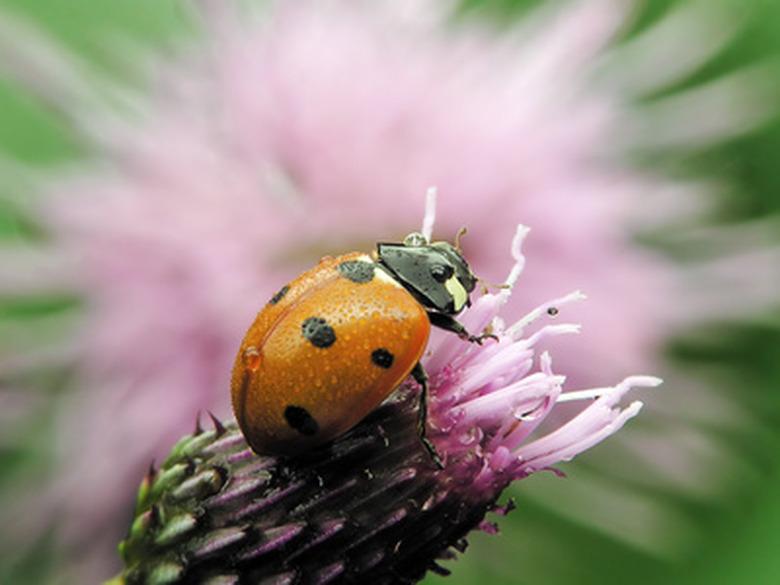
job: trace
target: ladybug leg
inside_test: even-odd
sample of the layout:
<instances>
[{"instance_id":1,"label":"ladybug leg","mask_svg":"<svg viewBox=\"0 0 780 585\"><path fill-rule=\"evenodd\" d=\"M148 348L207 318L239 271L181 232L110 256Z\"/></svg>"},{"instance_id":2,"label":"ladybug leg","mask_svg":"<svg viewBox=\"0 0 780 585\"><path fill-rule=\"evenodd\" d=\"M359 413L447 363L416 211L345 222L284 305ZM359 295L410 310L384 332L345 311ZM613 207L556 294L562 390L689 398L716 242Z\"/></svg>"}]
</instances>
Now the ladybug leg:
<instances>
[{"instance_id":1,"label":"ladybug leg","mask_svg":"<svg viewBox=\"0 0 780 585\"><path fill-rule=\"evenodd\" d=\"M442 313L428 312L427 314L432 325L454 333L464 340L481 345L487 339L493 339L498 341L498 337L491 333L483 333L477 336L470 334L461 323L456 320L450 315Z\"/></svg>"},{"instance_id":2,"label":"ladybug leg","mask_svg":"<svg viewBox=\"0 0 780 585\"><path fill-rule=\"evenodd\" d=\"M418 362L413 369L411 374L415 380L421 387L417 426L418 434L423 445L434 463L438 469L443 469L444 465L433 444L426 436L427 430L427 418L428 396L429 392L428 383L428 376L420 362Z\"/></svg>"}]
</instances>

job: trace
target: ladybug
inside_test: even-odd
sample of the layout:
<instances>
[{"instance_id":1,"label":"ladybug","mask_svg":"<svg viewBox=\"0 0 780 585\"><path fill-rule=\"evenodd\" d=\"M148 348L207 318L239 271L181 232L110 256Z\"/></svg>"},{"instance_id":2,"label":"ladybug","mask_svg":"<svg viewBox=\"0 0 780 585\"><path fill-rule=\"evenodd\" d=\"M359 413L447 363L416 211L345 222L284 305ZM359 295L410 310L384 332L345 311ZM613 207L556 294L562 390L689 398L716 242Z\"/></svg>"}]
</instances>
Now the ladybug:
<instances>
[{"instance_id":1,"label":"ladybug","mask_svg":"<svg viewBox=\"0 0 780 585\"><path fill-rule=\"evenodd\" d=\"M410 374L421 385L418 430L421 440L436 464L442 465L426 434L428 379L420 361L427 344L431 325L450 331L465 340L478 343L494 335L471 335L454 317L470 304L470 295L478 281L458 248L446 242L429 242L421 233L412 233L401 243L378 243L372 256L359 252L321 259L319 264L280 289L258 314L241 344L232 373L231 390L234 413L247 442L257 454L294 455L328 441L348 431L376 407Z\"/></svg>"}]
</instances>

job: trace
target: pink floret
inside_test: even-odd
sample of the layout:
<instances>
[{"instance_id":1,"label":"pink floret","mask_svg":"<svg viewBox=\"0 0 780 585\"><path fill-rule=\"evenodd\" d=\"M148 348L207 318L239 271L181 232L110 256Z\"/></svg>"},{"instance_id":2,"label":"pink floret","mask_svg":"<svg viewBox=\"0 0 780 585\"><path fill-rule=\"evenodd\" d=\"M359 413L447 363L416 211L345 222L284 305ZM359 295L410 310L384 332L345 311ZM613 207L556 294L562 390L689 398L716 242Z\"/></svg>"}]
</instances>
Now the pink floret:
<instances>
[{"instance_id":1,"label":"pink floret","mask_svg":"<svg viewBox=\"0 0 780 585\"><path fill-rule=\"evenodd\" d=\"M488 340L484 345L468 344L451 335L441 335L431 344L432 349L424 362L431 377L433 439L446 457L450 475L469 483L474 493L483 495L484 490L500 491L510 482L571 459L614 433L639 412L643 403L636 401L623 408L617 403L632 387L657 386L662 380L649 376L632 376L612 387L563 393L565 377L554 373L550 353L539 353L537 347L549 336L579 332L579 326L572 324L545 324L526 334L526 329L541 317L556 318L562 305L584 299L584 295L576 292L554 300L535 309L515 323L507 327L498 316L526 262L520 247L529 229L519 226L512 245L512 252L515 262L507 279L508 286L496 293L482 295L461 320L470 331L481 331L489 327L499 340ZM580 413L550 432L527 442L559 402L591 401Z\"/></svg>"}]
</instances>

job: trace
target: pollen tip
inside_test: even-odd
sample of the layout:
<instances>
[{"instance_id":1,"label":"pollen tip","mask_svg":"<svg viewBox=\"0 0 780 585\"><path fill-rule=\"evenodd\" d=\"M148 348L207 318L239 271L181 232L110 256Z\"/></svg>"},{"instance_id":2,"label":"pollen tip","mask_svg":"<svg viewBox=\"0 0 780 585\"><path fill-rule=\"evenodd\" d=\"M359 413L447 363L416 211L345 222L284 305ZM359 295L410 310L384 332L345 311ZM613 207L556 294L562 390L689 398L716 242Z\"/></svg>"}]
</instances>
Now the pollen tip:
<instances>
[{"instance_id":1,"label":"pollen tip","mask_svg":"<svg viewBox=\"0 0 780 585\"><path fill-rule=\"evenodd\" d=\"M664 381L662 378L653 376L642 376L643 381L644 381L643 385L647 387L656 387L664 383Z\"/></svg>"},{"instance_id":2,"label":"pollen tip","mask_svg":"<svg viewBox=\"0 0 780 585\"><path fill-rule=\"evenodd\" d=\"M644 375L636 375L625 378L619 385L619 386L627 388L644 387L650 388L659 386L663 383L663 379L659 377Z\"/></svg>"},{"instance_id":3,"label":"pollen tip","mask_svg":"<svg viewBox=\"0 0 780 585\"><path fill-rule=\"evenodd\" d=\"M522 251L522 245L525 238L531 229L523 224L518 224L515 234L513 238L510 250L514 263L506 279L506 287L510 291L524 270L525 261L525 257Z\"/></svg>"},{"instance_id":4,"label":"pollen tip","mask_svg":"<svg viewBox=\"0 0 780 585\"><path fill-rule=\"evenodd\" d=\"M523 224L517 224L516 231L511 244L511 251L512 257L516 260L520 260L523 256L522 249L522 245L525 239L531 230L531 228Z\"/></svg>"}]
</instances>

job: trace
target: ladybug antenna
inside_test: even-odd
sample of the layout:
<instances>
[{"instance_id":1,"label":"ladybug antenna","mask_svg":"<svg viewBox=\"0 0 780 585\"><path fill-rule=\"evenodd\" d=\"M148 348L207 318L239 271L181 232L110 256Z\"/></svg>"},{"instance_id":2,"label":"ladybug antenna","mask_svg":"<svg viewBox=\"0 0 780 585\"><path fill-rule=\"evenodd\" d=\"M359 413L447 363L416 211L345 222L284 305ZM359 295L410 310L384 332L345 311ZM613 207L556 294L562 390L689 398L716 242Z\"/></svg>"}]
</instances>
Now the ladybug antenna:
<instances>
[{"instance_id":1,"label":"ladybug antenna","mask_svg":"<svg viewBox=\"0 0 780 585\"><path fill-rule=\"evenodd\" d=\"M431 241L432 233L435 220L436 208L437 188L433 186L428 188L426 195L426 200L425 211L421 233L428 244Z\"/></svg>"},{"instance_id":2,"label":"ladybug antenna","mask_svg":"<svg viewBox=\"0 0 780 585\"><path fill-rule=\"evenodd\" d=\"M498 284L488 281L481 277L477 277L477 281L480 283L482 290L483 294L488 294L492 290L504 290L511 289L511 285L507 283Z\"/></svg>"},{"instance_id":3,"label":"ladybug antenna","mask_svg":"<svg viewBox=\"0 0 780 585\"><path fill-rule=\"evenodd\" d=\"M455 247L458 252L462 252L460 243L462 237L466 235L469 232L465 226L462 226L455 235L454 242Z\"/></svg>"},{"instance_id":4,"label":"ladybug antenna","mask_svg":"<svg viewBox=\"0 0 780 585\"><path fill-rule=\"evenodd\" d=\"M515 262L510 271L504 284L496 285L488 282L480 278L478 280L482 286L485 293L489 287L494 287L500 290L511 290L524 268L525 264L525 257L522 250L523 243L531 228L518 223L511 247L511 254Z\"/></svg>"}]
</instances>

